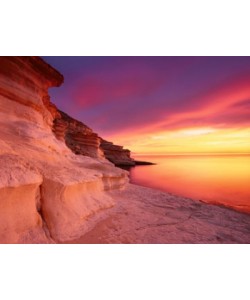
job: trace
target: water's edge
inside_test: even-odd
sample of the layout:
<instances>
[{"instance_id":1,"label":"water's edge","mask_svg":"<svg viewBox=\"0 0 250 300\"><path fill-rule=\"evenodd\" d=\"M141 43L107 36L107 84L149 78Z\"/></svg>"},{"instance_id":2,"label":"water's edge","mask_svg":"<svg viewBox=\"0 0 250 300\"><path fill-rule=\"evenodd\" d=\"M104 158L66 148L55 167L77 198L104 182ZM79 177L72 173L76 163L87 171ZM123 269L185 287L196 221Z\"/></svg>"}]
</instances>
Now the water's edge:
<instances>
[{"instance_id":1,"label":"water's edge","mask_svg":"<svg viewBox=\"0 0 250 300\"><path fill-rule=\"evenodd\" d=\"M148 174L150 173L149 169L143 169L148 165L135 165L137 166L128 167L124 167L128 172L129 170L129 175L130 183L133 184L144 187L146 187L161 191L169 194L188 199L191 199L192 201L205 203L208 204L214 205L225 208L245 214L249 215L250 213L249 205L239 204L238 206L236 202L234 205L230 205L230 203L227 203L214 200L207 200L202 198L202 194L198 199L198 197L196 198L185 195L185 193L179 193L175 191L175 192L170 191L163 186L162 188L158 187L159 186L155 187L154 184L150 185L145 182L145 184L140 182L138 179L131 176L131 171L134 170L138 170L139 167L141 171L142 170L146 170ZM159 165L157 161L157 163L153 162L154 163L150 163L150 165ZM216 157L213 155L208 155L205 157ZM226 157L232 156L233 155L222 155ZM169 158L172 157L167 155L163 157L167 157ZM240 155L241 156L250 156L248 155ZM240 156L235 154L235 157ZM154 161L153 156L151 161ZM159 156L155 156L156 159ZM192 156L187 156L190 157L194 157ZM147 161L149 157L147 157ZM195 185L194 188L195 190Z\"/></svg>"}]
</instances>

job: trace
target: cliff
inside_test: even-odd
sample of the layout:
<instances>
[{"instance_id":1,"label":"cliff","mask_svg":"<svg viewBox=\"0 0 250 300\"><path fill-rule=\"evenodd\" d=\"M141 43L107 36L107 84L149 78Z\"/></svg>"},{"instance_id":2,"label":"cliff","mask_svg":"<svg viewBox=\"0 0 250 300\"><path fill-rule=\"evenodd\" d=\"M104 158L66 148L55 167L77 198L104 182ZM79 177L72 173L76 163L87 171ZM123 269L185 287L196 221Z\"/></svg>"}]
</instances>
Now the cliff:
<instances>
[{"instance_id":1,"label":"cliff","mask_svg":"<svg viewBox=\"0 0 250 300\"><path fill-rule=\"evenodd\" d=\"M113 206L116 201L108 194L109 190L123 188L128 181L127 172L117 168L103 157L103 151L99 148L100 142L99 137L88 128L58 110L50 101L47 88L61 85L64 77L38 57L0 57L0 64L0 214L0 243L41 243L60 242L78 237L86 228L87 224L86 220L97 212Z\"/></svg>"},{"instance_id":2,"label":"cliff","mask_svg":"<svg viewBox=\"0 0 250 300\"><path fill-rule=\"evenodd\" d=\"M54 108L53 113L54 117L53 126L53 131L56 137L60 140L66 143L67 147L70 148L73 153L80 155L89 156L95 158L104 158L104 157L117 166L135 166L135 161L131 158L129 150L125 149L121 146L115 145L111 142L105 141L95 133L88 126L81 122L74 119L65 113Z\"/></svg>"},{"instance_id":3,"label":"cliff","mask_svg":"<svg viewBox=\"0 0 250 300\"><path fill-rule=\"evenodd\" d=\"M123 147L118 145L115 145L111 142L101 139L101 143L100 146L103 151L106 158L113 163L118 166L133 166L136 164L135 163L134 159L131 158L131 154L130 150L126 149L123 149Z\"/></svg>"},{"instance_id":4,"label":"cliff","mask_svg":"<svg viewBox=\"0 0 250 300\"><path fill-rule=\"evenodd\" d=\"M93 157L94 158L103 158L104 156L103 152L100 147L100 139L98 135L91 129L83 123L72 118L64 112L58 110L55 118L53 122L53 131L56 137L60 140L66 143L66 144L75 154Z\"/></svg>"}]
</instances>

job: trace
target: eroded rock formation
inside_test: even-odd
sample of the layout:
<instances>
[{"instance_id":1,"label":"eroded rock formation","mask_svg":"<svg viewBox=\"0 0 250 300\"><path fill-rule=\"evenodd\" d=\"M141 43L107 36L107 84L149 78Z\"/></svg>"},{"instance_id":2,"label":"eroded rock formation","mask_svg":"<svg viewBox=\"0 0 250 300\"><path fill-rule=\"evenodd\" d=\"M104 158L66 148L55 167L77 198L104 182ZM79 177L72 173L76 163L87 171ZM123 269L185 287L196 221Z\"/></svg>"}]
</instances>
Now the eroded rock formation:
<instances>
[{"instance_id":1,"label":"eroded rock formation","mask_svg":"<svg viewBox=\"0 0 250 300\"><path fill-rule=\"evenodd\" d=\"M96 158L103 158L104 156L103 152L100 148L100 139L98 135L91 129L87 126L81 122L74 119L65 113L58 110L56 116L54 120L53 131L58 139L64 141L69 148L76 154L88 156Z\"/></svg>"},{"instance_id":2,"label":"eroded rock formation","mask_svg":"<svg viewBox=\"0 0 250 300\"><path fill-rule=\"evenodd\" d=\"M100 146L103 151L106 158L113 163L118 166L133 166L136 164L134 160L134 159L131 158L131 154L130 150L126 149L123 149L123 146L115 145L111 142L101 139L101 144Z\"/></svg>"},{"instance_id":3,"label":"eroded rock formation","mask_svg":"<svg viewBox=\"0 0 250 300\"><path fill-rule=\"evenodd\" d=\"M63 81L63 76L38 57L0 57L0 207L0 243L39 243L60 242L74 238L83 233L87 226L85 220L98 211L114 206L114 200L106 191L122 188L128 181L126 172L116 167L104 158L99 147L100 142L97 135L87 128L82 128L81 124L58 110L50 101L47 88L54 86L59 86ZM85 155L74 155L76 153Z\"/></svg>"},{"instance_id":4,"label":"eroded rock formation","mask_svg":"<svg viewBox=\"0 0 250 300\"><path fill-rule=\"evenodd\" d=\"M53 131L56 137L60 140L65 142L66 144L75 154L93 157L94 158L102 158L104 157L117 166L135 166L135 161L131 158L129 150L125 149L121 146L115 145L111 142L106 141L93 132L93 130L83 123L74 119L62 111L57 110L53 112L54 118Z\"/></svg>"}]
</instances>

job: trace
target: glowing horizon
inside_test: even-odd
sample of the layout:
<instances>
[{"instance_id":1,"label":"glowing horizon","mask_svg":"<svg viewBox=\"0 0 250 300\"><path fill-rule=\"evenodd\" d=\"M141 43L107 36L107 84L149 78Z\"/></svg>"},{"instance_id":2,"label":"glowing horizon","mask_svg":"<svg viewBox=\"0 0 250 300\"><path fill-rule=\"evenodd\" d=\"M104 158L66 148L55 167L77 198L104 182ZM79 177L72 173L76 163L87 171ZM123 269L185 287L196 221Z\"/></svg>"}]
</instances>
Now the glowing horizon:
<instances>
[{"instance_id":1,"label":"glowing horizon","mask_svg":"<svg viewBox=\"0 0 250 300\"><path fill-rule=\"evenodd\" d=\"M156 135L142 135L136 136L132 139L125 136L120 137L116 136L111 137L114 142L123 145L131 150L132 152L141 154L146 153L158 154L179 153L250 153L250 128L238 130L229 129L209 131L198 129L186 129L188 128L175 131L161 132Z\"/></svg>"},{"instance_id":2,"label":"glowing horizon","mask_svg":"<svg viewBox=\"0 0 250 300\"><path fill-rule=\"evenodd\" d=\"M45 59L65 75L65 84L61 87L51 91L52 99L58 107L89 126L103 138L130 149L132 153L148 154L193 153L250 153L250 57L67 57L46 57Z\"/></svg>"}]
</instances>

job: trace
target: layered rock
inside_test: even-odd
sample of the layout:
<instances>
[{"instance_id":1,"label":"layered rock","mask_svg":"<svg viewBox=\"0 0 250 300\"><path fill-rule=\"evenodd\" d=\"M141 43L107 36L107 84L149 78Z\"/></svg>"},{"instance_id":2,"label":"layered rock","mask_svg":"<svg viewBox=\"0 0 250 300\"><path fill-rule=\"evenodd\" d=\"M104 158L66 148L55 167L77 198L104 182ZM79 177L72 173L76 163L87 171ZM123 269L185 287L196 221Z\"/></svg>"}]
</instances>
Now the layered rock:
<instances>
[{"instance_id":1,"label":"layered rock","mask_svg":"<svg viewBox=\"0 0 250 300\"><path fill-rule=\"evenodd\" d=\"M74 238L83 233L87 225L86 220L97 212L110 207L115 203L113 199L106 191L122 188L128 181L126 172L113 166L110 162L102 158L102 151L97 149L99 144L97 136L89 129L84 129L88 137L88 142L83 138L84 134L80 125L65 114L58 112L56 108L50 101L47 88L54 86L59 86L63 81L63 76L38 57L0 57L0 205L0 243L19 243L32 242L41 243L60 242ZM60 134L66 123L67 128L65 142ZM78 150L82 154L90 156L74 155ZM80 130L81 134L74 134L74 130ZM74 148L74 154L70 149Z\"/></svg>"},{"instance_id":2,"label":"layered rock","mask_svg":"<svg viewBox=\"0 0 250 300\"><path fill-rule=\"evenodd\" d=\"M61 85L63 81L63 76L38 57L1 57L0 72L0 86L1 104L0 102L1 113L6 112L10 114L16 109L15 105L10 105L10 101L14 101L21 110L18 111L20 119L21 118L27 119L27 115L30 121L34 122L37 118L39 112L39 117L49 124L53 121L50 110L51 110L48 92L48 88ZM34 113L34 118L31 113L27 113L26 110L32 109Z\"/></svg>"},{"instance_id":3,"label":"layered rock","mask_svg":"<svg viewBox=\"0 0 250 300\"><path fill-rule=\"evenodd\" d=\"M100 148L100 139L98 135L91 129L87 126L81 122L74 119L65 113L58 110L54 122L53 127L53 131L56 137L60 140L64 141L69 148L76 154L81 155L88 156L96 158L100 158L104 157L102 150Z\"/></svg>"},{"instance_id":4,"label":"layered rock","mask_svg":"<svg viewBox=\"0 0 250 300\"><path fill-rule=\"evenodd\" d=\"M111 142L106 141L93 132L93 130L83 123L74 119L65 113L61 111L57 110L53 115L55 116L54 121L53 127L53 131L56 137L60 140L65 142L66 144L75 154L93 157L94 158L102 158L104 157L117 166L135 166L135 161L131 157L131 152L121 146L115 145Z\"/></svg>"},{"instance_id":5,"label":"layered rock","mask_svg":"<svg viewBox=\"0 0 250 300\"><path fill-rule=\"evenodd\" d=\"M100 146L103 151L106 158L113 163L118 166L133 166L136 164L134 159L131 158L131 154L130 150L126 149L123 148L123 146L115 145L111 142L101 139L101 144Z\"/></svg>"}]
</instances>

